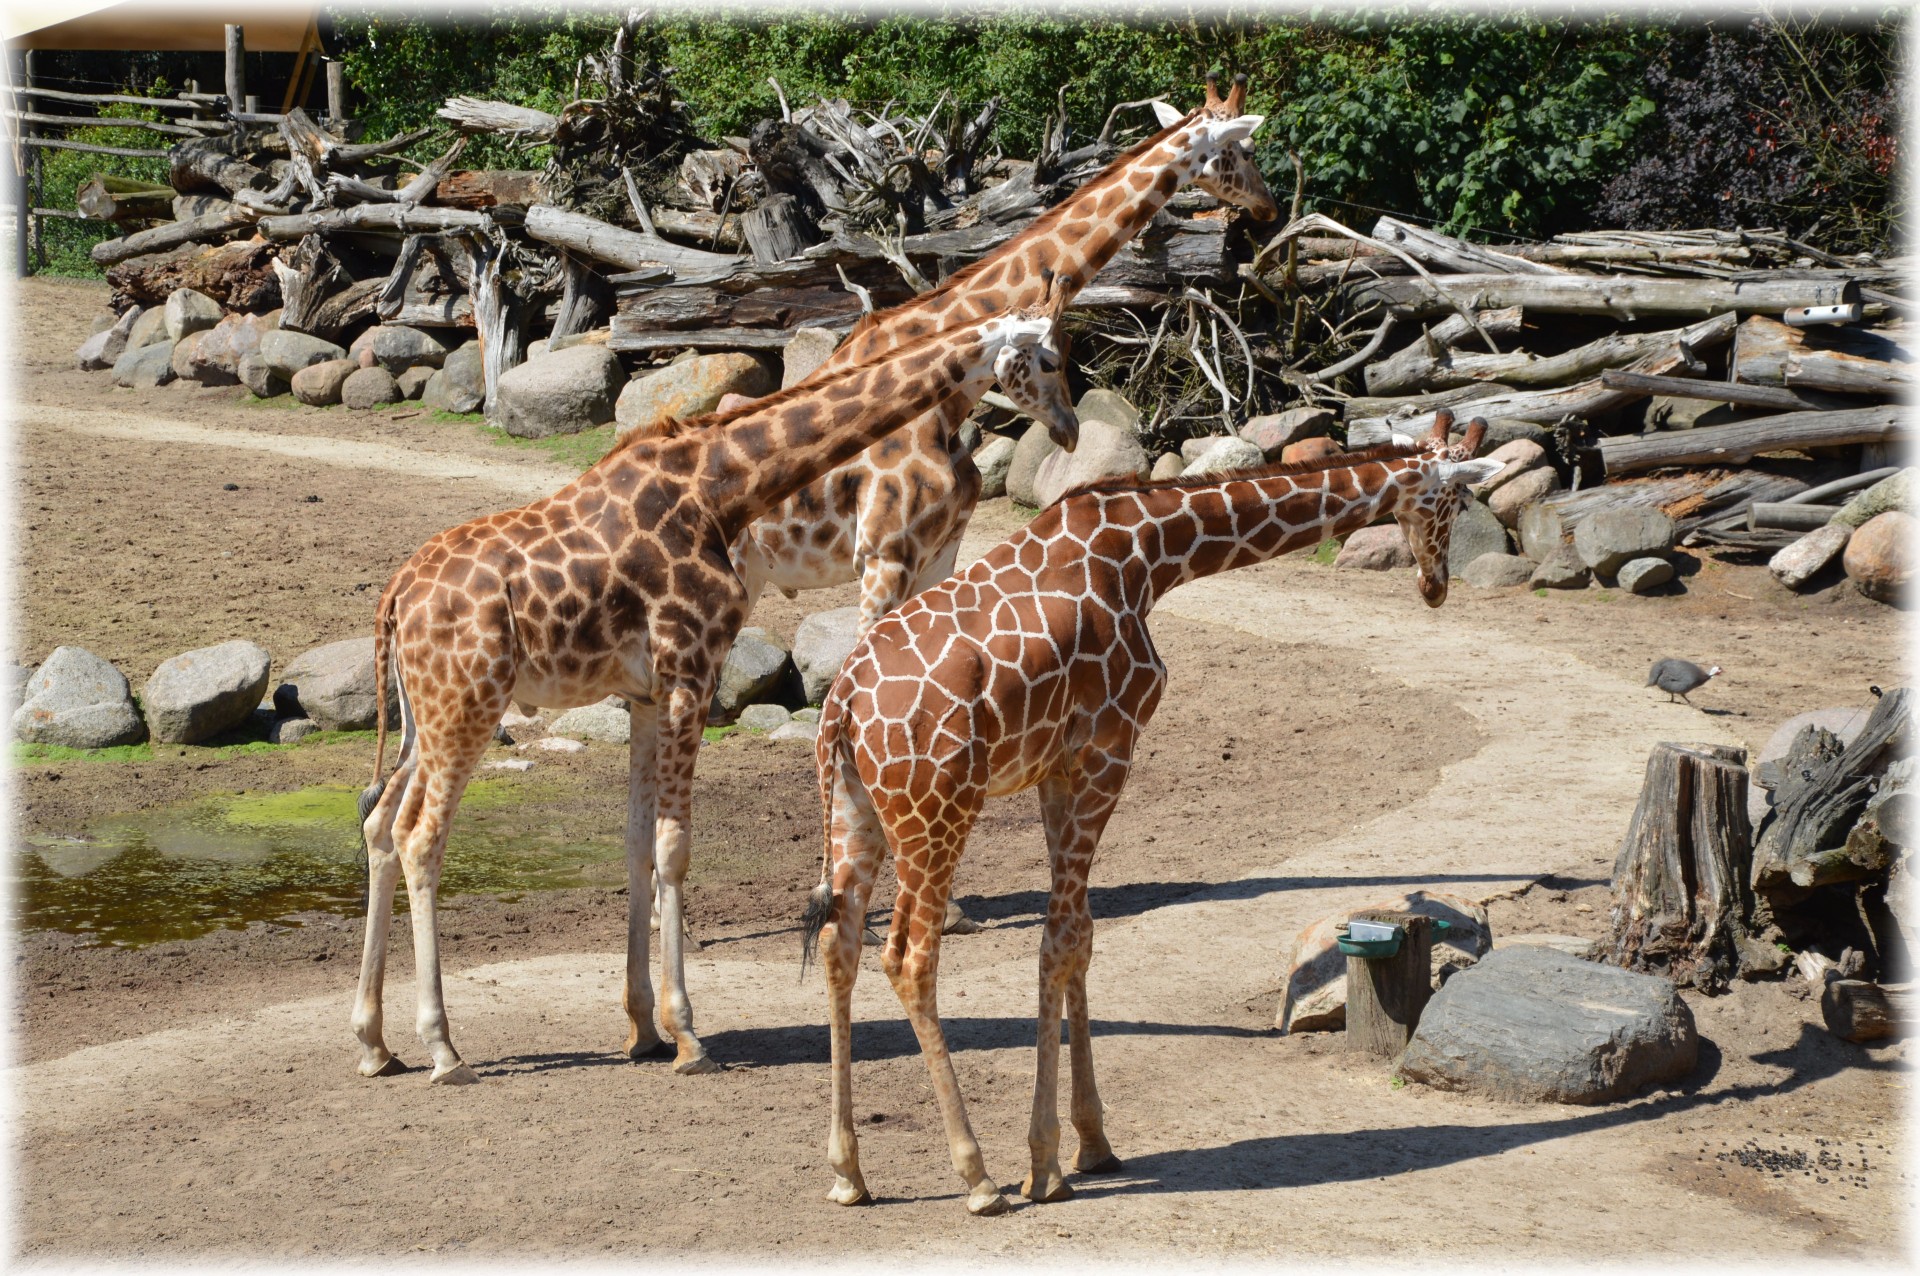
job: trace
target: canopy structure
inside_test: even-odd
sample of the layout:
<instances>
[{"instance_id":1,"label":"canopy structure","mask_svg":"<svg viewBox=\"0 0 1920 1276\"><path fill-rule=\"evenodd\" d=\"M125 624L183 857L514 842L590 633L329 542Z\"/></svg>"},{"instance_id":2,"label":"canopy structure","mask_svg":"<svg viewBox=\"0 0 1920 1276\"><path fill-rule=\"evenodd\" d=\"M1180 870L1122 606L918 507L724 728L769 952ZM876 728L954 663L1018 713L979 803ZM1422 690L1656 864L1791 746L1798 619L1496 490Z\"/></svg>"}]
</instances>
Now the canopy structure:
<instances>
[{"instance_id":1,"label":"canopy structure","mask_svg":"<svg viewBox=\"0 0 1920 1276\"><path fill-rule=\"evenodd\" d=\"M72 5L9 6L7 43L16 49L81 50L224 51L226 24L243 26L246 47L249 52L299 53L318 49L315 21L319 6L311 3L164 4L144 0L111 5L58 21L51 20ZM49 23L24 32L13 29L39 21Z\"/></svg>"}]
</instances>

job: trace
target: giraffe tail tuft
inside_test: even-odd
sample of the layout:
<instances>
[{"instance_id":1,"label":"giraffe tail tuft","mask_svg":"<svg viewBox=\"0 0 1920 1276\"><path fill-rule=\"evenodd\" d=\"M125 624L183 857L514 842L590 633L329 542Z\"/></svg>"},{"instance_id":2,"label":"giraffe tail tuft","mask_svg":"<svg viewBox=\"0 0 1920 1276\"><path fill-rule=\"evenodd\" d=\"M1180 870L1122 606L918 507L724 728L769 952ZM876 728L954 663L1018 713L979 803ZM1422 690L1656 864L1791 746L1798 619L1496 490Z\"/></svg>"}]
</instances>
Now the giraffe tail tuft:
<instances>
[{"instance_id":1,"label":"giraffe tail tuft","mask_svg":"<svg viewBox=\"0 0 1920 1276\"><path fill-rule=\"evenodd\" d=\"M360 795L357 802L361 875L363 888L362 915L366 914L370 905L370 855L365 830L365 823L382 796L387 783L386 778L377 778Z\"/></svg>"},{"instance_id":2,"label":"giraffe tail tuft","mask_svg":"<svg viewBox=\"0 0 1920 1276\"><path fill-rule=\"evenodd\" d=\"M807 906L801 921L801 942L802 954L801 981L805 980L820 935L825 925L834 913L837 902L829 881L823 880L809 893Z\"/></svg>"}]
</instances>

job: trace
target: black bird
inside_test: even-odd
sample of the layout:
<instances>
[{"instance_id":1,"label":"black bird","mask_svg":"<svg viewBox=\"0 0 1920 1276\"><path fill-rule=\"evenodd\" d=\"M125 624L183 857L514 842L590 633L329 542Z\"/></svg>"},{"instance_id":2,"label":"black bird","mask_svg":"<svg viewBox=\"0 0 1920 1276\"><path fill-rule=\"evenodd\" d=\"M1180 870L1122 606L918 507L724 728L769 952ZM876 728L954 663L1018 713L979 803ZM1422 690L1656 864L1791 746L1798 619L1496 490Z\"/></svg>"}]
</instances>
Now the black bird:
<instances>
[{"instance_id":1,"label":"black bird","mask_svg":"<svg viewBox=\"0 0 1920 1276\"><path fill-rule=\"evenodd\" d=\"M1718 666L1704 669L1688 661L1675 658L1666 658L1653 663L1645 686L1655 686L1669 693L1669 703L1676 695L1690 705L1686 695L1722 672Z\"/></svg>"}]
</instances>

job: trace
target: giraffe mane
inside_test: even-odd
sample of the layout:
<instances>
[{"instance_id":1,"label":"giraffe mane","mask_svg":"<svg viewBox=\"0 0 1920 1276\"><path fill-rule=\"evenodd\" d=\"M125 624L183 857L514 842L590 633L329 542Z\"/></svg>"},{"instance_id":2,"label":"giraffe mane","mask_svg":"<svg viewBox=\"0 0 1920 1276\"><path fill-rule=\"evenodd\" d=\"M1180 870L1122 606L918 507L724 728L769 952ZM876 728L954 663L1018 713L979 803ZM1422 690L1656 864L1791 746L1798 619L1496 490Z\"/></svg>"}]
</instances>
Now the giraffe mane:
<instances>
[{"instance_id":1,"label":"giraffe mane","mask_svg":"<svg viewBox=\"0 0 1920 1276\"><path fill-rule=\"evenodd\" d=\"M1323 472L1335 469L1356 467L1374 462L1420 456L1426 449L1425 443L1403 444L1387 442L1356 451L1289 463L1278 462L1189 478L1182 476L1161 479L1133 480L1122 478L1099 479L1068 489L1055 503L1083 494L1132 492L1176 488L1199 488L1217 485L1226 481L1259 480Z\"/></svg>"}]
</instances>

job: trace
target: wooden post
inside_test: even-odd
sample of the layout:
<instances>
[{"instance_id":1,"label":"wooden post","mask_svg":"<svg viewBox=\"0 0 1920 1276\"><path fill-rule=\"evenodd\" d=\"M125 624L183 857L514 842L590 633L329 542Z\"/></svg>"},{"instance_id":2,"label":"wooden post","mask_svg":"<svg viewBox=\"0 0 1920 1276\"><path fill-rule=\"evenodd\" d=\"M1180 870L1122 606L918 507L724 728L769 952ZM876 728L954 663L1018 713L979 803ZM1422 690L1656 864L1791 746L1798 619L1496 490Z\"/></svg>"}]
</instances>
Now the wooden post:
<instances>
[{"instance_id":1,"label":"wooden post","mask_svg":"<svg viewBox=\"0 0 1920 1276\"><path fill-rule=\"evenodd\" d=\"M28 127L24 120L16 120L12 138L14 154L12 192L16 209L15 257L17 277L24 279L32 273L30 253L32 210L33 204L30 187L31 161L25 139ZM26 71L25 55L8 50L6 65L11 86L14 90L13 103L18 111L25 114L28 101L23 91Z\"/></svg>"},{"instance_id":2,"label":"wooden post","mask_svg":"<svg viewBox=\"0 0 1920 1276\"><path fill-rule=\"evenodd\" d=\"M346 118L344 64L336 60L330 60L325 63L329 124L336 125Z\"/></svg>"},{"instance_id":3,"label":"wooden post","mask_svg":"<svg viewBox=\"0 0 1920 1276\"><path fill-rule=\"evenodd\" d=\"M1391 912L1368 912L1354 915L1352 921L1375 921L1399 924L1406 933L1398 953L1389 958L1347 957L1347 1000L1346 1033L1348 1049L1391 1058L1403 1052L1431 995L1431 961L1432 919L1418 914Z\"/></svg>"},{"instance_id":4,"label":"wooden post","mask_svg":"<svg viewBox=\"0 0 1920 1276\"><path fill-rule=\"evenodd\" d=\"M235 24L225 24L225 90L230 110L240 111L245 101L245 51L243 26Z\"/></svg>"}]
</instances>

